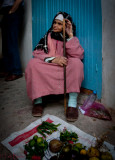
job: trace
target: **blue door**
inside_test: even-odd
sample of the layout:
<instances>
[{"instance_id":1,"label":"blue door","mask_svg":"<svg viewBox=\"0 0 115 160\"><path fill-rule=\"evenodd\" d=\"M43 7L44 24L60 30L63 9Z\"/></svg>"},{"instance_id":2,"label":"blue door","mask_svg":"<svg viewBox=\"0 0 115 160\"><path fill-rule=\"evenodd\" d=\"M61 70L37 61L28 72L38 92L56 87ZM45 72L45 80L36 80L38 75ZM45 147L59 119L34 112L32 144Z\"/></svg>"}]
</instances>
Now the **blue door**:
<instances>
[{"instance_id":1,"label":"blue door","mask_svg":"<svg viewBox=\"0 0 115 160\"><path fill-rule=\"evenodd\" d=\"M64 11L68 13L72 16L73 20L76 25L77 31L77 36L80 42L80 43L84 49L84 61L83 59L84 67L84 80L82 84L82 87L88 89L97 91L97 96L99 100L101 98L102 84L102 23L101 4L101 0L32 0L32 28L33 48L34 48L38 42L43 36L46 32L51 26L52 20L56 13L60 11Z\"/></svg>"}]
</instances>

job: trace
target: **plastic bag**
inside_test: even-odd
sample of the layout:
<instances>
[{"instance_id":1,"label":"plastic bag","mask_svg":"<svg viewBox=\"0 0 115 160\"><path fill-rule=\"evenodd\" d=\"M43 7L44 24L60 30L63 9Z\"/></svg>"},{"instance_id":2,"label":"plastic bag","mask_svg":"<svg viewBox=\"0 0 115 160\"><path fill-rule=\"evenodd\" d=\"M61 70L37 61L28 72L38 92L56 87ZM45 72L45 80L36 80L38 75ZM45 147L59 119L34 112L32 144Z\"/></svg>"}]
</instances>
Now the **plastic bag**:
<instances>
[{"instance_id":1,"label":"plastic bag","mask_svg":"<svg viewBox=\"0 0 115 160\"><path fill-rule=\"evenodd\" d=\"M112 120L111 116L107 109L100 103L94 102L92 105L87 108L81 106L80 108L79 108L82 113L83 114L88 116L93 117L100 119L108 120Z\"/></svg>"}]
</instances>

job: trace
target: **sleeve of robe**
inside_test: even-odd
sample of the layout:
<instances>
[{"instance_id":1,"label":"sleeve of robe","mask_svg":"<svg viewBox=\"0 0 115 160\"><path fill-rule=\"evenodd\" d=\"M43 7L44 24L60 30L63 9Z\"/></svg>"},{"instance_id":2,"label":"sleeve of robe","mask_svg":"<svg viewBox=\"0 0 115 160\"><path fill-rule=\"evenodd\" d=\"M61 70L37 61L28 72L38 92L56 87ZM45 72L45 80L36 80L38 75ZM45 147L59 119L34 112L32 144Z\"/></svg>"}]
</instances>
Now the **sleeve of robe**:
<instances>
[{"instance_id":1,"label":"sleeve of robe","mask_svg":"<svg viewBox=\"0 0 115 160\"><path fill-rule=\"evenodd\" d=\"M33 51L33 54L34 58L39 58L39 59L44 61L46 57L47 58L50 57L48 54L44 53L44 50L39 50L41 49L37 50L37 49Z\"/></svg>"},{"instance_id":2,"label":"sleeve of robe","mask_svg":"<svg viewBox=\"0 0 115 160\"><path fill-rule=\"evenodd\" d=\"M50 33L48 36L48 54L45 53L43 49L42 50L40 49L37 50L37 49L33 51L33 55L34 57L39 59L43 61L45 61L46 58L48 58L52 57L52 51L50 49L52 44L50 44L51 38Z\"/></svg>"},{"instance_id":3,"label":"sleeve of robe","mask_svg":"<svg viewBox=\"0 0 115 160\"><path fill-rule=\"evenodd\" d=\"M77 37L73 37L70 41L66 42L66 53L68 58L71 57L76 58L83 59L83 56L84 50L81 46Z\"/></svg>"},{"instance_id":4,"label":"sleeve of robe","mask_svg":"<svg viewBox=\"0 0 115 160\"><path fill-rule=\"evenodd\" d=\"M76 58L83 59L83 53L84 51L79 42L78 38L77 37L73 37L72 39L67 42L66 43L66 53L68 58L71 57ZM49 54L44 53L44 50L39 50L41 49L33 51L33 56L36 58L38 58L43 61L46 59L44 58L53 57L50 55L52 55L49 51ZM49 50L50 52L50 47Z\"/></svg>"}]
</instances>

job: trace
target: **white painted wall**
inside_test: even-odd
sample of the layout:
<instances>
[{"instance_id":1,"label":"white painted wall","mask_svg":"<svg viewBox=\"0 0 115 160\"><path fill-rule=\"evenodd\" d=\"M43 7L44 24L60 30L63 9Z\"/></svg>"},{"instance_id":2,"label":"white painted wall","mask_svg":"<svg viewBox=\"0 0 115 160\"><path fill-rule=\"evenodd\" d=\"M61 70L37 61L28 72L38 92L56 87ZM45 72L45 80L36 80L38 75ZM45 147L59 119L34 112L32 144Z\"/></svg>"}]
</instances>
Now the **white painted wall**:
<instances>
[{"instance_id":1,"label":"white painted wall","mask_svg":"<svg viewBox=\"0 0 115 160\"><path fill-rule=\"evenodd\" d=\"M114 108L115 110L115 0L102 0L102 58L103 56L102 69L102 103L106 105L108 107Z\"/></svg>"},{"instance_id":2,"label":"white painted wall","mask_svg":"<svg viewBox=\"0 0 115 160\"><path fill-rule=\"evenodd\" d=\"M25 0L25 7L24 22L22 31L21 35L22 33L22 36L20 44L20 48L21 62L23 71L24 71L26 67L28 62L32 57L32 11L31 4L31 0Z\"/></svg>"}]
</instances>

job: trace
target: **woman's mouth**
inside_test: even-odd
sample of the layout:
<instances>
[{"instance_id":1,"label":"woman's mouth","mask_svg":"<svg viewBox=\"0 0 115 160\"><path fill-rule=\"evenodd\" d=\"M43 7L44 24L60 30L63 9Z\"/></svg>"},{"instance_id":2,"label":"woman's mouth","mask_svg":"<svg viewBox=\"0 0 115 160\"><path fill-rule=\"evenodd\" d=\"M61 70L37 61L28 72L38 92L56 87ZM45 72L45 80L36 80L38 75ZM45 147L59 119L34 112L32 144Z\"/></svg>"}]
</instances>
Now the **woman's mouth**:
<instances>
[{"instance_id":1,"label":"woman's mouth","mask_svg":"<svg viewBox=\"0 0 115 160\"><path fill-rule=\"evenodd\" d=\"M57 30L57 28L53 28L53 30Z\"/></svg>"}]
</instances>

